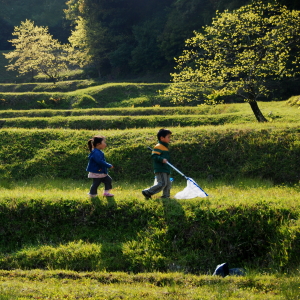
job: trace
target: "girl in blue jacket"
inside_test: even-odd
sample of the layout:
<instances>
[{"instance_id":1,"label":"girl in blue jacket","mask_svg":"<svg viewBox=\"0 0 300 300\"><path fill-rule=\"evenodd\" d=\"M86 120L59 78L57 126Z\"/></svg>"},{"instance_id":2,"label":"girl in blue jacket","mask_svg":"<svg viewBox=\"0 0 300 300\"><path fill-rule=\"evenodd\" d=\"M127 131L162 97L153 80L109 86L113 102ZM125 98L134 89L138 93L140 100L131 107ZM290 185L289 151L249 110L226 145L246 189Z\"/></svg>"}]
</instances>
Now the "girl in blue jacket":
<instances>
[{"instance_id":1,"label":"girl in blue jacket","mask_svg":"<svg viewBox=\"0 0 300 300\"><path fill-rule=\"evenodd\" d=\"M102 151L107 146L106 142L105 137L101 136L96 136L88 141L88 146L91 153L89 155L89 160L88 165L86 169L89 172L88 177L93 179L93 183L91 186L89 194L90 197L97 197L97 190L101 182L103 182L105 186L104 192L102 196L111 197L115 196L109 192L112 188L112 180L108 173L108 168L113 168L113 165L106 162L104 155Z\"/></svg>"}]
</instances>

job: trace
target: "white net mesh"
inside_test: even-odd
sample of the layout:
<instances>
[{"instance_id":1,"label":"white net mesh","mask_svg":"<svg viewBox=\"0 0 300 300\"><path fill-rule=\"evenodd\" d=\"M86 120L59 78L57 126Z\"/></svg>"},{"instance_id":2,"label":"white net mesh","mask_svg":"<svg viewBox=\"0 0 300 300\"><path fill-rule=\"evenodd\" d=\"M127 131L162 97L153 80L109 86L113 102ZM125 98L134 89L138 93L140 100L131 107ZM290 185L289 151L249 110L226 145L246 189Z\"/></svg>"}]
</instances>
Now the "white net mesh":
<instances>
[{"instance_id":1,"label":"white net mesh","mask_svg":"<svg viewBox=\"0 0 300 300\"><path fill-rule=\"evenodd\" d=\"M191 199L197 197L207 197L206 193L199 188L193 179L189 178L187 181L187 185L185 189L177 193L174 197L177 199Z\"/></svg>"}]
</instances>

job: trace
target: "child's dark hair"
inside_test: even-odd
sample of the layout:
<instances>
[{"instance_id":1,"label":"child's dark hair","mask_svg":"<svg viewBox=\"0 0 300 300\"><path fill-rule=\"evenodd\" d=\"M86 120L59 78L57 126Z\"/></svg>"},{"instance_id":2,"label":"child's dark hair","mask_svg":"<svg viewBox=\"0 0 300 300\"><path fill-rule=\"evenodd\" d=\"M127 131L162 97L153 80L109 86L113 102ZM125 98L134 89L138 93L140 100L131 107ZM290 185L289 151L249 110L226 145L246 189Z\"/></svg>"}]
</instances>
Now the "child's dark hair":
<instances>
[{"instance_id":1,"label":"child's dark hair","mask_svg":"<svg viewBox=\"0 0 300 300\"><path fill-rule=\"evenodd\" d=\"M88 147L90 151L91 152L93 148L95 148L98 143L102 143L102 141L106 138L103 136L94 136L93 138L88 141Z\"/></svg>"},{"instance_id":2,"label":"child's dark hair","mask_svg":"<svg viewBox=\"0 0 300 300\"><path fill-rule=\"evenodd\" d=\"M159 132L158 130L157 137L159 141L161 137L165 137L169 134L173 134L172 133L170 130L166 129L162 128L164 129L160 129Z\"/></svg>"}]
</instances>

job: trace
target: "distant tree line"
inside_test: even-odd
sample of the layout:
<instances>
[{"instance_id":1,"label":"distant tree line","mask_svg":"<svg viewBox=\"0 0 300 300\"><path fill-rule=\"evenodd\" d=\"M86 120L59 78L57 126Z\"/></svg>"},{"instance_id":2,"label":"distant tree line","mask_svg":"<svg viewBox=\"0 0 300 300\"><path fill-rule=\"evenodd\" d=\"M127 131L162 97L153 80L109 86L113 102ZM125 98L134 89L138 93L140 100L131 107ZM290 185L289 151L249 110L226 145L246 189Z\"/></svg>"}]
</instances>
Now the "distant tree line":
<instances>
[{"instance_id":1,"label":"distant tree line","mask_svg":"<svg viewBox=\"0 0 300 300\"><path fill-rule=\"evenodd\" d=\"M70 31L70 22L65 19L64 9L67 8L66 0L0 0L0 50L9 50L13 49L12 44L7 41L12 38L12 34L14 30L14 26L19 26L22 21L31 20L38 26L45 26L49 27L49 32L62 42L67 42Z\"/></svg>"},{"instance_id":2,"label":"distant tree line","mask_svg":"<svg viewBox=\"0 0 300 300\"><path fill-rule=\"evenodd\" d=\"M201 31L202 27L210 23L217 10L222 11L226 9L232 10L251 2L247 0L115 0L13 0L0 0L0 49L11 49L12 44L6 41L12 39L13 28L27 19L34 21L38 26L49 26L49 32L56 39L64 43L68 41L67 37L77 52L77 60L87 60L81 64L86 64L96 71L95 76L104 77L112 79L140 74L170 74L175 66L174 57L178 57L182 52L185 46L185 41L193 36L193 30ZM300 0L277 0L281 4L287 5L289 9L300 9Z\"/></svg>"},{"instance_id":3,"label":"distant tree line","mask_svg":"<svg viewBox=\"0 0 300 300\"><path fill-rule=\"evenodd\" d=\"M226 9L231 10L250 3L249 0L151 0L144 1L135 0L69 0L67 4L66 17L78 28L84 28L89 52L100 76L110 74L112 78L134 73L155 73L172 71L175 65L174 58L179 56L184 48L186 39L192 37L194 30L200 31L204 25L210 23L217 10L222 11ZM299 0L280 0L280 4L285 4L292 8L300 8Z\"/></svg>"}]
</instances>

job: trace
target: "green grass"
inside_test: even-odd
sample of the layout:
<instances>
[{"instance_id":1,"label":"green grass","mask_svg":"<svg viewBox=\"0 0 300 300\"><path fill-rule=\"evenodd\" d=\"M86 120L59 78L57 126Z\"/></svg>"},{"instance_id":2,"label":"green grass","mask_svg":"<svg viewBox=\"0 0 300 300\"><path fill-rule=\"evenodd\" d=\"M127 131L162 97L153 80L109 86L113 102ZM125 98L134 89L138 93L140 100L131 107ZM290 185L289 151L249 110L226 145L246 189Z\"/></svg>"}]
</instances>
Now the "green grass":
<instances>
[{"instance_id":1,"label":"green grass","mask_svg":"<svg viewBox=\"0 0 300 300\"><path fill-rule=\"evenodd\" d=\"M67 92L51 91L35 92L4 92L0 93L0 110L13 109L27 109L50 108L56 109L89 108L129 107L151 107L156 105L167 106L175 106L169 100L164 98L158 94L158 90L166 88L168 84L158 83L147 84L145 83L108 83Z\"/></svg>"},{"instance_id":2,"label":"green grass","mask_svg":"<svg viewBox=\"0 0 300 300\"><path fill-rule=\"evenodd\" d=\"M293 96L288 99L287 103L288 105L298 107L296 108L300 109L300 99L299 95L297 96Z\"/></svg>"},{"instance_id":3,"label":"green grass","mask_svg":"<svg viewBox=\"0 0 300 300\"><path fill-rule=\"evenodd\" d=\"M234 113L238 112L241 113L244 109L247 104L224 104L226 105L210 106L206 106L202 105L198 106L172 107L165 107L155 106L150 108L138 107L116 108L109 108L77 109L62 110L52 109L17 110L0 110L0 117L5 118L28 117L43 117L66 116L117 116L123 115L138 116L167 115L214 115ZM289 112L292 113L293 109Z\"/></svg>"},{"instance_id":4,"label":"green grass","mask_svg":"<svg viewBox=\"0 0 300 300\"><path fill-rule=\"evenodd\" d=\"M240 124L231 124L220 126L170 127L173 133L171 146L172 156L172 162L185 173L192 177L212 178L214 179L242 177L271 179L278 183L299 181L299 126L298 122L292 123L271 122L263 124L255 123L244 124L242 128ZM31 178L38 175L42 177L46 169L48 177L83 179L87 160L87 140L98 133L107 137L108 147L105 152L107 160L115 165L113 172L116 180L127 178L137 179L146 178L152 173L151 162L147 147L157 144L156 133L160 127L152 128L118 130L99 130L95 131L60 129L27 129L5 128L0 131L0 156L1 160L0 171L4 178Z\"/></svg>"},{"instance_id":5,"label":"green grass","mask_svg":"<svg viewBox=\"0 0 300 300\"><path fill-rule=\"evenodd\" d=\"M288 185L274 185L270 180L246 179L237 179L226 182L220 180L210 181L194 178L199 184L210 196L204 203L212 208L225 207L229 207L233 205L253 205L264 201L281 208L285 207L291 209L296 208L300 201L300 184ZM37 198L49 201L55 201L56 199L75 200L80 202L87 197L87 193L91 182L89 179L80 181L64 179L48 179L36 178L29 180L14 181L4 180L0 180L0 202L7 198L14 199L32 199ZM151 177L149 180L135 181L131 182L123 181L118 181L114 183L114 190L115 198L121 201L138 199L143 200L141 190L152 184ZM172 195L182 190L186 185L186 180L182 177L177 177L173 184ZM194 200L181 200L182 203L187 203L194 202ZM152 197L159 202L159 195Z\"/></svg>"},{"instance_id":6,"label":"green grass","mask_svg":"<svg viewBox=\"0 0 300 300\"><path fill-rule=\"evenodd\" d=\"M174 153L174 163L189 176L191 172L200 186L209 194L209 198L185 200L161 200L158 195L148 202L144 200L140 190L151 185L154 179L149 166L150 162L144 159L145 146L154 144L156 128L117 130L100 130L108 138L109 146L106 154L109 159L121 159L112 174L115 197L88 199L87 194L91 180L71 180L73 174L84 173L86 139L100 131L1 129L1 139L5 140L0 157L3 176L0 180L0 212L2 221L0 225L0 268L7 269L0 271L0 299L181 299L300 299L299 253L300 249L299 221L300 181L290 184L274 184L272 180L241 178L238 174L230 180L219 180L218 174L222 161L229 167L240 154L252 149L247 155L262 151L252 164L243 156L243 171L258 175L265 171L280 173L283 168L281 151L288 156L295 155L299 142L299 109L284 102L260 102L259 106L270 122L266 124L257 124L247 103L226 105L174 108L153 107L141 108L136 106L153 106L157 102L153 96L158 87L144 85L126 84L84 87L86 83L82 82L84 89L73 91L71 104L89 105L90 98L79 98L85 95L91 96L100 106L129 106L125 108L14 111L9 109L0 111L0 118L41 117L63 116L62 120L69 116L90 120L86 115L129 116L160 115L165 114L188 115L205 119L208 115L221 116L234 115L238 117L238 121L221 126L173 127L174 137L172 147L187 151L193 144L202 145L201 150L210 141L203 166L203 156L190 166L181 153ZM246 276L221 278L203 274L212 274L216 265L227 260L230 267L244 267L247 271ZM12 179L3 167L10 164L16 172L24 162L31 171L29 179ZM127 181L129 168L124 175L121 169L128 161L144 170L143 174L136 171L144 179ZM63 166L70 163L69 156L75 161L72 173L66 178L56 178L53 166L60 172L64 170ZM175 179L172 190L173 196L187 185L181 176L174 174ZM232 147L232 160L222 156L228 147ZM131 144L134 155L120 156ZM51 85L37 84L36 90L51 89ZM43 173L36 177L36 167L47 166ZM214 176L205 176L203 170L211 172ZM67 82L58 89L68 89ZM219 160L217 166L213 167L213 162ZM18 90L25 86L13 86ZM297 164L288 168L297 169Z\"/></svg>"},{"instance_id":7,"label":"green grass","mask_svg":"<svg viewBox=\"0 0 300 300\"><path fill-rule=\"evenodd\" d=\"M48 82L27 83L19 84L8 83L6 84L0 84L0 93L12 93L16 92L20 93L25 92L52 92L56 91L61 92L67 92L79 89L87 88L87 87L102 84L94 80L73 80L71 81L60 81L55 84Z\"/></svg>"},{"instance_id":8,"label":"green grass","mask_svg":"<svg viewBox=\"0 0 300 300\"><path fill-rule=\"evenodd\" d=\"M83 271L127 271L131 272L168 271L184 271L190 273L212 273L216 265L227 260L232 267L254 268L265 272L276 273L286 271L293 272L300 264L297 254L299 245L299 215L300 187L298 183L293 186L278 186L269 181L242 179L229 182L196 180L210 197L185 200L163 200L159 198L160 193L147 202L140 191L153 183L153 177L146 181L122 182L113 182L115 198L98 197L90 200L87 195L91 181L54 180L37 178L29 181L1 181L0 195L0 212L5 223L1 229L2 237L0 263L1 269L30 269L39 268L51 270L60 269ZM175 180L172 190L172 196L186 186L186 181L182 178Z\"/></svg>"},{"instance_id":9,"label":"green grass","mask_svg":"<svg viewBox=\"0 0 300 300\"><path fill-rule=\"evenodd\" d=\"M180 273L172 273L168 274L156 273L151 273L131 275L124 273L81 273L66 271L44 271L38 270L26 271L16 270L14 271L0 271L1 282L0 289L0 299L16 299L20 300L31 299L85 299L97 300L101 299L156 300L161 299L194 300L228 299L233 300L237 299L258 300L262 299L275 300L295 300L300 299L299 292L300 279L299 272L291 276L262 275L258 273L252 273L244 277L231 277L223 278L204 275L200 276L196 276Z\"/></svg>"},{"instance_id":10,"label":"green grass","mask_svg":"<svg viewBox=\"0 0 300 300\"><path fill-rule=\"evenodd\" d=\"M51 128L80 129L93 130L141 128L170 127L181 126L179 127L213 125L236 124L249 124L257 122L248 104L245 103L241 104L227 104L216 106L178 107L163 108L161 107L147 108L101 109L53 110L5 111L0 112L0 119L2 116L3 128ZM272 125L279 124L289 126L299 122L299 110L295 107L288 106L285 102L268 102L261 105L263 111ZM272 111L267 112L270 107Z\"/></svg>"},{"instance_id":11,"label":"green grass","mask_svg":"<svg viewBox=\"0 0 300 300\"><path fill-rule=\"evenodd\" d=\"M181 126L180 127L208 125L218 125L239 123L243 122L246 123L255 122L254 117L248 116L242 117L237 114L222 114L224 115L205 116L201 115L159 116L86 116L60 117L42 118L38 117L34 118L10 118L5 121L3 128L40 128L38 129L53 128L83 129L90 130L98 130L140 128L173 127Z\"/></svg>"},{"instance_id":12,"label":"green grass","mask_svg":"<svg viewBox=\"0 0 300 300\"><path fill-rule=\"evenodd\" d=\"M203 123L210 118L212 120L217 120L222 117L224 120L228 119L226 123L231 123L235 124L242 123L250 123L257 122L248 103L240 103L238 104L225 104L214 106L209 106L203 105L191 107L153 107L149 108L135 107L120 108L84 109L63 110L47 109L23 110L0 110L0 118L6 119L23 117L34 118L50 118L62 116L64 117L68 116L81 117L85 116L91 118L95 115L95 119L100 116L145 116L164 115L168 118L178 116L189 115L199 119L198 123L201 122L201 115L204 118ZM292 122L290 123L299 122L299 111L296 106L289 106L286 101L277 101L275 102L263 102L259 103L260 108L269 121L275 123ZM224 124L224 121L219 123Z\"/></svg>"}]
</instances>

